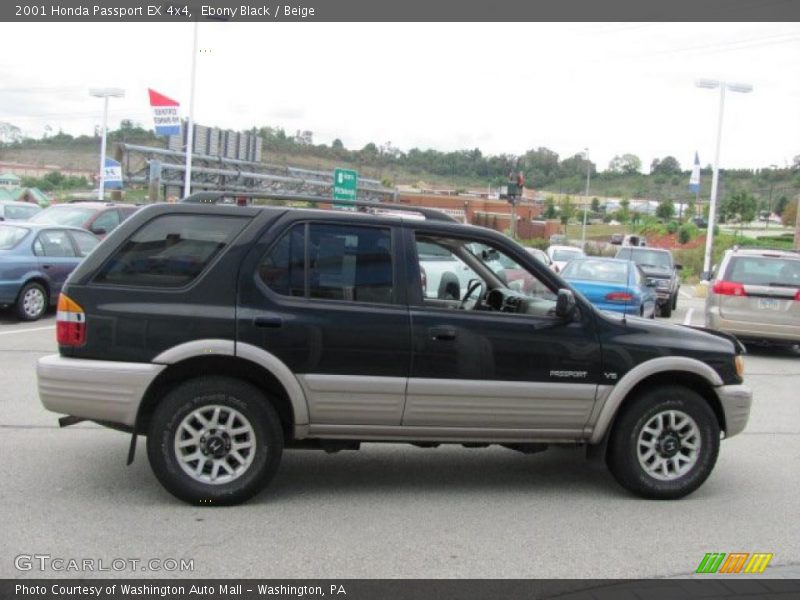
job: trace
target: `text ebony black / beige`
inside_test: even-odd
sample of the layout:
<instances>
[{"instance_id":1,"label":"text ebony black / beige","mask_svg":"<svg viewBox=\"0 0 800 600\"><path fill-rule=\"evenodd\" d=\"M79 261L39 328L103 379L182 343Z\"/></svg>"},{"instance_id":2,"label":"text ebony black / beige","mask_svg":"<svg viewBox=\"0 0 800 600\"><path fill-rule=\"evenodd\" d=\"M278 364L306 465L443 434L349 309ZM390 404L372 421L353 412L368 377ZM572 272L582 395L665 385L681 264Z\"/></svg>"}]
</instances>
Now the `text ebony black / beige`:
<instances>
[{"instance_id":1,"label":"text ebony black / beige","mask_svg":"<svg viewBox=\"0 0 800 600\"><path fill-rule=\"evenodd\" d=\"M243 501L262 489L276 472L284 448L315 447L330 450L357 448L360 442L499 444L530 453L552 444L583 445L604 459L620 484L645 497L678 498L699 487L714 467L722 431L726 439L742 431L748 418L752 394L742 383L742 346L729 335L598 312L559 277L502 234L429 216L424 220L341 211L183 204L147 206L120 226L73 272L60 297L57 321L59 353L38 362L39 391L44 406L55 412L99 423L147 437L148 456L156 476L171 493L191 503L229 504ZM468 277L458 294L428 294L418 246L449 256Z\"/></svg>"}]
</instances>

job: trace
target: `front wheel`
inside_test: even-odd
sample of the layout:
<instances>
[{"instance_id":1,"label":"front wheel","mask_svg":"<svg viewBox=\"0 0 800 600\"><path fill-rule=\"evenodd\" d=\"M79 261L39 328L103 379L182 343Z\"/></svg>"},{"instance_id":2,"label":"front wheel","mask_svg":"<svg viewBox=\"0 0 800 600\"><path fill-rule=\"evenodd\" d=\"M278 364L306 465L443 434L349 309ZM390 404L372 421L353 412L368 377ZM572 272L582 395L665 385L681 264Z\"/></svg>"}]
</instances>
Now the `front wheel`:
<instances>
[{"instance_id":1,"label":"front wheel","mask_svg":"<svg viewBox=\"0 0 800 600\"><path fill-rule=\"evenodd\" d=\"M660 316L667 318L671 317L673 309L672 303L672 299L667 299L666 303L663 304L660 309Z\"/></svg>"},{"instance_id":2,"label":"front wheel","mask_svg":"<svg viewBox=\"0 0 800 600\"><path fill-rule=\"evenodd\" d=\"M718 454L720 438L720 427L714 412L703 397L688 388L673 385L647 390L623 409L612 431L607 458L609 469L622 486L643 497L657 499L676 499L692 493L707 479L714 467Z\"/></svg>"},{"instance_id":3,"label":"front wheel","mask_svg":"<svg viewBox=\"0 0 800 600\"><path fill-rule=\"evenodd\" d=\"M243 502L257 493L273 478L280 462L283 446L283 433L280 420L275 410L261 391L247 382L227 377L209 376L191 380L178 386L167 395L152 416L147 439L148 458L155 475L170 493L189 503L207 505L229 505Z\"/></svg>"}]
</instances>

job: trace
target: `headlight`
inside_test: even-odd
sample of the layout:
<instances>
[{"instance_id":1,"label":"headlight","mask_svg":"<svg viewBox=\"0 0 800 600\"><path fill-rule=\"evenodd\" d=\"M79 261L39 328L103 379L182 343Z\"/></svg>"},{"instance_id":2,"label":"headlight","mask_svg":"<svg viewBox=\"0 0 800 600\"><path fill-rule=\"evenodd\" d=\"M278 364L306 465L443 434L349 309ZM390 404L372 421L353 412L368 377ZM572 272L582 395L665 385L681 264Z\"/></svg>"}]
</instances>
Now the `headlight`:
<instances>
[{"instance_id":1,"label":"headlight","mask_svg":"<svg viewBox=\"0 0 800 600\"><path fill-rule=\"evenodd\" d=\"M668 289L669 287L669 281L667 280L657 280L657 288L660 289Z\"/></svg>"},{"instance_id":2,"label":"headlight","mask_svg":"<svg viewBox=\"0 0 800 600\"><path fill-rule=\"evenodd\" d=\"M739 377L743 377L745 369L744 364L744 359L742 355L735 355L735 368L736 372Z\"/></svg>"}]
</instances>

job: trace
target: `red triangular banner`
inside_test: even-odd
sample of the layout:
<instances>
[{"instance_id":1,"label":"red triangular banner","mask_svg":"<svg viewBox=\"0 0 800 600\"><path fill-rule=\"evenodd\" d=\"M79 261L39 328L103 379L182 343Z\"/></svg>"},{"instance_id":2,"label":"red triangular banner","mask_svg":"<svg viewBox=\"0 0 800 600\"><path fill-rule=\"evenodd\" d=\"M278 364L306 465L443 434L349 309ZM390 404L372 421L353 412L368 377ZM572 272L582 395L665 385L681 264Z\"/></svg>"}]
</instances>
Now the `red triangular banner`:
<instances>
[{"instance_id":1,"label":"red triangular banner","mask_svg":"<svg viewBox=\"0 0 800 600\"><path fill-rule=\"evenodd\" d=\"M148 88L150 103L151 106L180 106L179 102L176 101L164 95L157 92L152 89Z\"/></svg>"}]
</instances>

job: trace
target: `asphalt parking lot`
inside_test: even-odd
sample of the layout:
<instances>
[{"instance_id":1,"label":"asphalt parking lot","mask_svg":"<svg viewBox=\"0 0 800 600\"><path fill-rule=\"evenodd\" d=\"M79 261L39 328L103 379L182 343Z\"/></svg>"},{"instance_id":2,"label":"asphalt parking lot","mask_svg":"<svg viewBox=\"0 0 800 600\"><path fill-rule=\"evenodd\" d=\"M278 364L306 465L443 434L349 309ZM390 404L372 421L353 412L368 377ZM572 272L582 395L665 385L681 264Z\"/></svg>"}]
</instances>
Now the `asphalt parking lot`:
<instances>
[{"instance_id":1,"label":"asphalt parking lot","mask_svg":"<svg viewBox=\"0 0 800 600\"><path fill-rule=\"evenodd\" d=\"M404 445L366 444L361 451L329 455L314 451L288 451L273 485L246 505L229 508L190 507L165 492L150 471L141 438L135 464L125 467L129 436L88 424L58 430L56 416L42 409L36 393L35 360L55 351L53 315L34 324L17 323L10 314L0 314L0 463L3 533L0 554L0 577L76 576L72 573L15 569L16 556L38 554L77 559L193 559L194 571L167 575L202 577L369 578L588 578L666 577L692 574L706 552L773 552L770 568L800 565L800 479L797 475L800 462L800 357L781 351L755 350L748 356L746 381L753 389L756 401L745 433L723 443L715 471L701 489L682 501L645 501L626 493L605 470L587 463L579 449L553 449L531 457L500 448L468 449L453 446L427 450ZM673 321L702 323L702 300L681 296ZM164 576L164 571L83 572L82 576Z\"/></svg>"}]
</instances>

